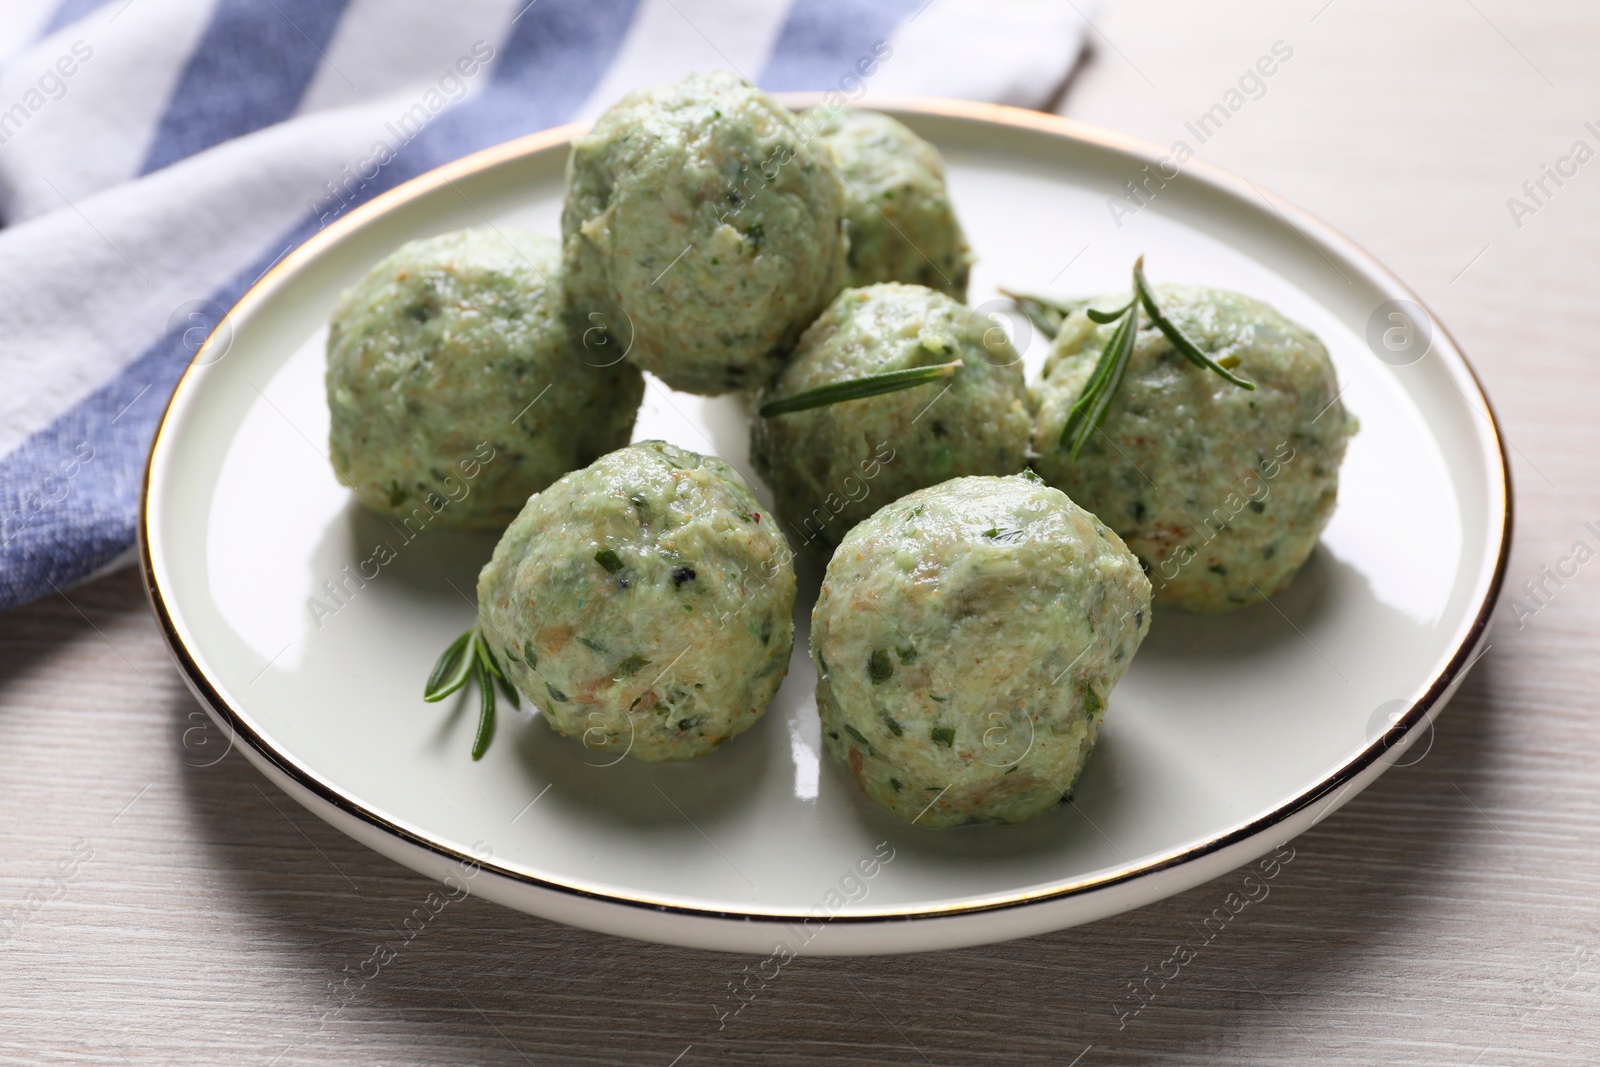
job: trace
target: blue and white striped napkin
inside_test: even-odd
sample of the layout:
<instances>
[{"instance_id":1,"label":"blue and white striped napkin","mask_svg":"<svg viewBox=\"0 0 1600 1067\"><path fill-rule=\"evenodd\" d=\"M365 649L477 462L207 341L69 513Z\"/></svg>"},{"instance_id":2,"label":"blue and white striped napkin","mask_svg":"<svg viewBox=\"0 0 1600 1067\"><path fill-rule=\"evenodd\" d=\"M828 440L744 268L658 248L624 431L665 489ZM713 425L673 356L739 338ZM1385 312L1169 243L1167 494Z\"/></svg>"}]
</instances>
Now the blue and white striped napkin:
<instances>
[{"instance_id":1,"label":"blue and white striped napkin","mask_svg":"<svg viewBox=\"0 0 1600 1067\"><path fill-rule=\"evenodd\" d=\"M0 20L0 429L0 609L19 605L130 559L142 471L152 434L172 387L211 325L272 263L351 206L466 152L570 120L596 115L625 91L710 67L731 67L770 91L839 89L848 95L930 94L1039 106L1051 99L1077 62L1092 5L1086 0L186 0L5 0Z\"/></svg>"}]
</instances>

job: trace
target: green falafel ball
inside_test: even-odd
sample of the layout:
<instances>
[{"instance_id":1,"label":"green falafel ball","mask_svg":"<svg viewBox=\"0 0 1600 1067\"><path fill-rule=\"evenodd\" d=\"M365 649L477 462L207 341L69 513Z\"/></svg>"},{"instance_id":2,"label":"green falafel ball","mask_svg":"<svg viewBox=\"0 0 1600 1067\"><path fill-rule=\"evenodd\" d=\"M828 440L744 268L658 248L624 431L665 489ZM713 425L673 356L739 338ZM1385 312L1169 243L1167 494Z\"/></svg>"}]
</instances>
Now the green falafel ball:
<instances>
[{"instance_id":1,"label":"green falafel ball","mask_svg":"<svg viewBox=\"0 0 1600 1067\"><path fill-rule=\"evenodd\" d=\"M1133 555L1104 523L1032 475L958 478L914 493L883 508L846 535L828 566L812 619L811 652L818 674L817 699L827 751L846 765L871 800L902 818L927 826L1019 822L1046 810L1070 791L1092 749L1112 689L1127 669L1150 626L1150 586Z\"/></svg>"},{"instance_id":2,"label":"green falafel ball","mask_svg":"<svg viewBox=\"0 0 1600 1067\"><path fill-rule=\"evenodd\" d=\"M877 112L849 109L831 113L820 110L812 113L822 125L822 139L832 148L844 182L850 241L847 284L853 288L890 281L924 285L964 302L973 257L946 190L943 160L936 149L897 120Z\"/></svg>"},{"instance_id":3,"label":"green falafel ball","mask_svg":"<svg viewBox=\"0 0 1600 1067\"><path fill-rule=\"evenodd\" d=\"M690 759L705 755L748 728L761 716L787 672L792 646L795 582L789 545L726 462L650 440L617 450L533 496L503 536L477 582L481 630L515 687L538 705L553 730L594 750L651 762Z\"/></svg>"},{"instance_id":4,"label":"green falafel ball","mask_svg":"<svg viewBox=\"0 0 1600 1067\"><path fill-rule=\"evenodd\" d=\"M636 364L674 388L705 395L758 388L776 372L802 332L843 285L847 246L842 185L829 150L807 142L789 111L733 73L714 71L628 94L571 145L562 228L570 317L585 327L603 326Z\"/></svg>"},{"instance_id":5,"label":"green falafel ball","mask_svg":"<svg viewBox=\"0 0 1600 1067\"><path fill-rule=\"evenodd\" d=\"M506 526L534 491L628 441L643 392L643 378L632 365L594 366L584 361L563 324L557 243L547 236L520 230L462 230L404 244L343 295L329 326L326 385L330 413L330 457L340 482L352 488L361 505L399 519L422 513L439 527L494 529Z\"/></svg>"}]
</instances>

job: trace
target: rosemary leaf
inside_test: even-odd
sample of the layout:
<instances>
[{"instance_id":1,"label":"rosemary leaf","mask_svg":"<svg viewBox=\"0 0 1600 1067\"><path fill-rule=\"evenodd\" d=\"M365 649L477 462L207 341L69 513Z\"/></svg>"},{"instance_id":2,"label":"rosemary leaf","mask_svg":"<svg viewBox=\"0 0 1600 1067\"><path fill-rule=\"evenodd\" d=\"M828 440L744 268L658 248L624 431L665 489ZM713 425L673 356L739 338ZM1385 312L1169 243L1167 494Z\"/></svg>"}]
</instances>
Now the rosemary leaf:
<instances>
[{"instance_id":1,"label":"rosemary leaf","mask_svg":"<svg viewBox=\"0 0 1600 1067\"><path fill-rule=\"evenodd\" d=\"M467 631L454 641L438 659L425 685L424 701L437 702L460 689L467 681L473 662L470 647L476 633L476 628Z\"/></svg>"},{"instance_id":2,"label":"rosemary leaf","mask_svg":"<svg viewBox=\"0 0 1600 1067\"><path fill-rule=\"evenodd\" d=\"M767 417L895 392L953 376L963 364L960 359L952 362L930 366L906 368L828 384L763 405L759 410L760 417Z\"/></svg>"},{"instance_id":3,"label":"rosemary leaf","mask_svg":"<svg viewBox=\"0 0 1600 1067\"><path fill-rule=\"evenodd\" d=\"M495 682L487 663L487 659L480 657L475 662L475 673L480 692L480 716L471 754L474 761L481 759L487 748L492 737L495 718Z\"/></svg>"},{"instance_id":4,"label":"rosemary leaf","mask_svg":"<svg viewBox=\"0 0 1600 1067\"><path fill-rule=\"evenodd\" d=\"M480 700L480 714L472 749L472 760L480 760L493 737L497 686L514 707L520 707L520 696L506 675L495 653L478 628L474 627L452 642L436 663L428 680L424 697L428 702L436 702L460 690L470 681L477 683Z\"/></svg>"},{"instance_id":5,"label":"rosemary leaf","mask_svg":"<svg viewBox=\"0 0 1600 1067\"><path fill-rule=\"evenodd\" d=\"M482 661L484 666L494 678L504 680L505 676L499 663L488 643L480 633L475 642L477 654Z\"/></svg>"},{"instance_id":6,"label":"rosemary leaf","mask_svg":"<svg viewBox=\"0 0 1600 1067\"><path fill-rule=\"evenodd\" d=\"M1059 308L1037 297L1002 290L1003 295L1008 296L1031 324L1047 337L1053 338L1058 332L1065 317Z\"/></svg>"},{"instance_id":7,"label":"rosemary leaf","mask_svg":"<svg viewBox=\"0 0 1600 1067\"><path fill-rule=\"evenodd\" d=\"M1100 425L1112 399L1123 378L1133 350L1138 328L1139 308L1131 303L1103 348L1095 368L1072 408L1060 439L1061 445L1070 449L1071 456L1075 459Z\"/></svg>"},{"instance_id":8,"label":"rosemary leaf","mask_svg":"<svg viewBox=\"0 0 1600 1067\"><path fill-rule=\"evenodd\" d=\"M1136 261L1134 269L1134 279L1137 297L1153 323L1176 349L1198 367L1213 371L1236 386L1249 390L1256 390L1256 385L1231 373L1203 352L1173 323L1161 312L1145 277L1143 269L1143 256Z\"/></svg>"},{"instance_id":9,"label":"rosemary leaf","mask_svg":"<svg viewBox=\"0 0 1600 1067\"><path fill-rule=\"evenodd\" d=\"M1098 429L1125 375L1137 338L1141 308L1151 322L1183 356L1200 368L1214 372L1236 386L1253 391L1256 385L1235 375L1212 359L1187 337L1178 326L1164 315L1143 272L1144 256L1139 256L1133 268L1133 297L1119 309L1103 311L1085 307L1085 313L1093 322L1104 325L1116 322L1116 327L1105 343L1093 370L1072 406L1059 440L1075 460L1089 439Z\"/></svg>"},{"instance_id":10,"label":"rosemary leaf","mask_svg":"<svg viewBox=\"0 0 1600 1067\"><path fill-rule=\"evenodd\" d=\"M1062 323L1068 315L1084 305L1085 301L1061 301L1037 295L1017 293L1001 288L1000 293L1010 299L1035 328L1039 329L1046 337L1053 338L1058 334Z\"/></svg>"},{"instance_id":11,"label":"rosemary leaf","mask_svg":"<svg viewBox=\"0 0 1600 1067\"><path fill-rule=\"evenodd\" d=\"M496 681L502 693L513 706L520 709L520 695L515 687L508 678L497 678Z\"/></svg>"},{"instance_id":12,"label":"rosemary leaf","mask_svg":"<svg viewBox=\"0 0 1600 1067\"><path fill-rule=\"evenodd\" d=\"M1102 311L1089 306L1084 309L1087 317L1098 324L1108 324L1116 321L1122 317L1135 302L1131 299L1128 303L1114 310L1108 311Z\"/></svg>"},{"instance_id":13,"label":"rosemary leaf","mask_svg":"<svg viewBox=\"0 0 1600 1067\"><path fill-rule=\"evenodd\" d=\"M494 678L501 692L512 705L520 709L520 696L517 690L508 677L488 643L480 638L480 646L486 658L486 665L490 673Z\"/></svg>"}]
</instances>

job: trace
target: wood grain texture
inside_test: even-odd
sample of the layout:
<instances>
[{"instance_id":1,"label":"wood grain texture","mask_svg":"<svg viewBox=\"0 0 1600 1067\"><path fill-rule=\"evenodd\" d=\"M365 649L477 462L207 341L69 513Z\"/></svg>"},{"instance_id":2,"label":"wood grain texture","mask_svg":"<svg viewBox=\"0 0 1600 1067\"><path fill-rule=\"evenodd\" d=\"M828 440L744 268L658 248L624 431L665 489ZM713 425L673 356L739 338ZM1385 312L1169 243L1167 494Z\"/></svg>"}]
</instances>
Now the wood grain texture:
<instances>
[{"instance_id":1,"label":"wood grain texture","mask_svg":"<svg viewBox=\"0 0 1600 1067\"><path fill-rule=\"evenodd\" d=\"M132 574L119 574L0 618L0 918L50 896L0 936L0 1062L301 1064L1062 1064L1593 1064L1600 1041L1600 655L1600 562L1582 569L1530 620L1502 610L1492 649L1466 682L1420 761L1392 773L1298 841L1265 900L1244 910L1135 1016L1129 986L1157 969L1243 879L1237 873L1132 914L1028 941L921 957L798 961L721 1031L711 1006L747 960L622 941L541 922L475 899L450 905L409 942L397 931L433 886L335 832L266 785L236 752L211 765L220 744L177 677ZM1575 0L1513 5L1509 0L1110 0L1094 62L1068 94L1066 112L1168 144L1279 39L1295 56L1200 154L1310 209L1374 252L1424 295L1477 363L1513 445L1520 510L1511 586L1553 564L1600 514L1596 479L1599 304L1592 298L1600 223L1600 162L1590 164L1517 229L1504 202L1600 118L1593 53L1600 10ZM383 942L405 947L351 998L337 988Z\"/></svg>"}]
</instances>

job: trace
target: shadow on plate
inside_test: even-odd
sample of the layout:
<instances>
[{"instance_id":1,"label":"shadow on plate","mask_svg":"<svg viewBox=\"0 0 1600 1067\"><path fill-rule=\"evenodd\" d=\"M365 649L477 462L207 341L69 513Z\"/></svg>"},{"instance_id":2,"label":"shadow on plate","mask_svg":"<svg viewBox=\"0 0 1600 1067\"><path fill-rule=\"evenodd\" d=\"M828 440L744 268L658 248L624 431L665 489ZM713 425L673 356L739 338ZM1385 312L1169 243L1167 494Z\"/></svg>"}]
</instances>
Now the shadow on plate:
<instances>
[{"instance_id":1,"label":"shadow on plate","mask_svg":"<svg viewBox=\"0 0 1600 1067\"><path fill-rule=\"evenodd\" d=\"M568 810L581 813L582 818L634 827L682 827L686 817L699 827L709 827L740 814L737 798L753 796L767 771L769 745L763 735L774 727L771 716L764 716L746 731L712 754L690 762L649 764L617 753L591 750L578 741L559 736L543 722L529 722L516 739L521 766L527 776L529 797L548 787L554 796L572 801Z\"/></svg>"},{"instance_id":2,"label":"shadow on plate","mask_svg":"<svg viewBox=\"0 0 1600 1067\"><path fill-rule=\"evenodd\" d=\"M1363 598L1378 604L1364 575L1337 559L1319 544L1289 586L1266 603L1259 603L1221 615L1201 615L1157 605L1148 635L1138 654L1140 659L1199 660L1213 662L1220 657L1268 655L1304 641L1300 634L1346 606L1347 590L1360 589Z\"/></svg>"},{"instance_id":3,"label":"shadow on plate","mask_svg":"<svg viewBox=\"0 0 1600 1067\"><path fill-rule=\"evenodd\" d=\"M351 500L340 519L331 524L313 559L315 574L337 574L344 565L375 559L380 545L390 549L394 557L380 566L383 579L406 586L414 594L426 597L440 596L442 579L472 603L480 570L490 557L500 533L423 528L419 533L416 526L375 514Z\"/></svg>"}]
</instances>

